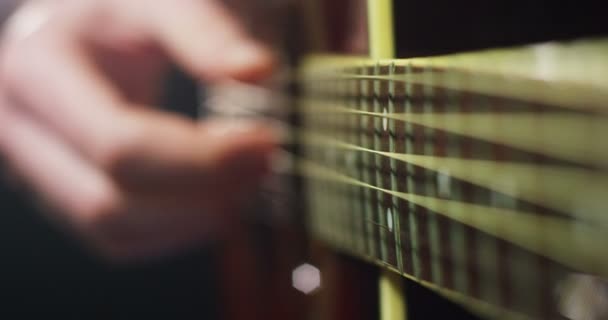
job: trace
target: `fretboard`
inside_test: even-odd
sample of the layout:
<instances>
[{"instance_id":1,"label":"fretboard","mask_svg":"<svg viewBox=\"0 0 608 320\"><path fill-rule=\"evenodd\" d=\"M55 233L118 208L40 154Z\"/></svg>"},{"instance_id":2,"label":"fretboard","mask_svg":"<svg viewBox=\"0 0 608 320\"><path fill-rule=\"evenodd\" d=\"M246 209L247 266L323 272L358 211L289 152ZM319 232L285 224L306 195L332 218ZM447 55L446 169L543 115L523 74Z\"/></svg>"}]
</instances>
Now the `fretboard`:
<instances>
[{"instance_id":1,"label":"fretboard","mask_svg":"<svg viewBox=\"0 0 608 320\"><path fill-rule=\"evenodd\" d=\"M345 57L311 56L300 72L303 90L297 109L302 125L293 133L303 152L297 156L297 170L305 177L311 229L314 235L337 249L374 262L422 284L486 317L555 319L561 310L560 299L571 294L563 287L575 273L608 278L608 252L604 247L608 237L608 39L594 39L418 59L392 60L373 60Z\"/></svg>"}]
</instances>

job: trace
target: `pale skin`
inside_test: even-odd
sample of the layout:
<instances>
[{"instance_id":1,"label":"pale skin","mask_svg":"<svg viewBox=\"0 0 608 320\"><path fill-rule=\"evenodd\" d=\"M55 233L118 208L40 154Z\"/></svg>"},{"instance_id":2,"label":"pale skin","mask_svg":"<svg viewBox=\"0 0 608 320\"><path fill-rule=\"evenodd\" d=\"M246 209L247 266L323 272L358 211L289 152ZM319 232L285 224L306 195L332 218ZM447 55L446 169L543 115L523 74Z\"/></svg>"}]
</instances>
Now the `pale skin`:
<instances>
[{"instance_id":1,"label":"pale skin","mask_svg":"<svg viewBox=\"0 0 608 320\"><path fill-rule=\"evenodd\" d=\"M0 48L0 154L6 159L11 170L50 207L51 219L60 221L103 257L116 261L130 261L170 254L215 238L228 229L234 213L243 207L268 170L268 162L277 141L271 129L259 123L215 121L198 122L160 111L155 105L165 70L174 62L202 82L216 82L225 80L256 81L270 74L275 63L272 54L249 35L220 3L210 0L49 0L40 3L39 9L47 15L43 24L27 33L8 28Z\"/></svg>"}]
</instances>

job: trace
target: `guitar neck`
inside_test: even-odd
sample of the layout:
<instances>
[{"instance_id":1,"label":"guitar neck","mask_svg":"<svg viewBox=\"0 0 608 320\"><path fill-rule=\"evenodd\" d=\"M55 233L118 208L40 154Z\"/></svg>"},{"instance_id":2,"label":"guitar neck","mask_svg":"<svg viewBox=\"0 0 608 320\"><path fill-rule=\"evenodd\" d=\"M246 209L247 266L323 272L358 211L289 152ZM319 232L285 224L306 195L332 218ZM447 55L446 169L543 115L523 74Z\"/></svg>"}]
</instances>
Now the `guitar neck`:
<instances>
[{"instance_id":1,"label":"guitar neck","mask_svg":"<svg viewBox=\"0 0 608 320\"><path fill-rule=\"evenodd\" d=\"M306 177L310 227L314 235L337 249L375 263L420 283L484 316L518 318L555 318L562 309L554 294L574 273L608 277L608 261L605 257L603 243L608 226L605 199L608 195L608 148L602 137L608 136L608 39L593 39L417 59L370 59L341 56L312 56L303 63L300 80L304 89L297 108L302 124L294 132L295 139L302 147L297 159L298 172Z\"/></svg>"}]
</instances>

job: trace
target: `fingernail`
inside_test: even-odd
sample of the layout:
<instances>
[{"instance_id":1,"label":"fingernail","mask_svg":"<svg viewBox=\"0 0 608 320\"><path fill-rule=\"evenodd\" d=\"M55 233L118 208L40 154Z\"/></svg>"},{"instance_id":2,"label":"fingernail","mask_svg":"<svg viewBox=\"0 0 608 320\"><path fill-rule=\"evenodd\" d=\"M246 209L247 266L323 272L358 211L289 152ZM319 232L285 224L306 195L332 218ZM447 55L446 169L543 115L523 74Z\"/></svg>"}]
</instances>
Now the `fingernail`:
<instances>
[{"instance_id":1,"label":"fingernail","mask_svg":"<svg viewBox=\"0 0 608 320\"><path fill-rule=\"evenodd\" d=\"M235 70L253 67L258 67L259 65L268 63L270 66L271 55L268 50L258 44L249 42L245 44L240 44L229 49L227 51L225 58L225 63Z\"/></svg>"}]
</instances>

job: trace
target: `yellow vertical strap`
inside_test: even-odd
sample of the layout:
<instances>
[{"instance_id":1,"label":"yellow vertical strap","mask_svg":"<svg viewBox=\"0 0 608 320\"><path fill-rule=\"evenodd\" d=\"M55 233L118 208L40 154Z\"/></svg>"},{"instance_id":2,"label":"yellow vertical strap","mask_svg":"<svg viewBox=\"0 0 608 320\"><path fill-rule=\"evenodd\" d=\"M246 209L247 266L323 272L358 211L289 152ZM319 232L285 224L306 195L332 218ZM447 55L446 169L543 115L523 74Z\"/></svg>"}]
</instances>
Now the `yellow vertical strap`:
<instances>
[{"instance_id":1,"label":"yellow vertical strap","mask_svg":"<svg viewBox=\"0 0 608 320\"><path fill-rule=\"evenodd\" d=\"M368 0L368 20L370 57L373 59L391 59L395 57L394 31L392 0ZM390 271L382 270L380 275L379 284L379 292L381 320L406 320L407 315L406 308L406 298L403 289L402 283L403 279L398 275Z\"/></svg>"},{"instance_id":2,"label":"yellow vertical strap","mask_svg":"<svg viewBox=\"0 0 608 320\"><path fill-rule=\"evenodd\" d=\"M405 300L403 298L403 279L397 274L391 271L383 270L382 269L379 282L380 316L381 320L407 320L407 308Z\"/></svg>"},{"instance_id":3,"label":"yellow vertical strap","mask_svg":"<svg viewBox=\"0 0 608 320\"><path fill-rule=\"evenodd\" d=\"M395 57L393 11L393 0L368 0L368 16L369 36L370 56L374 59L390 59Z\"/></svg>"}]
</instances>

